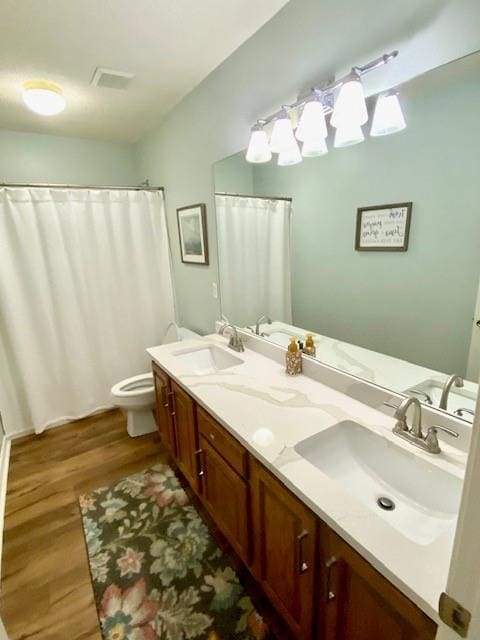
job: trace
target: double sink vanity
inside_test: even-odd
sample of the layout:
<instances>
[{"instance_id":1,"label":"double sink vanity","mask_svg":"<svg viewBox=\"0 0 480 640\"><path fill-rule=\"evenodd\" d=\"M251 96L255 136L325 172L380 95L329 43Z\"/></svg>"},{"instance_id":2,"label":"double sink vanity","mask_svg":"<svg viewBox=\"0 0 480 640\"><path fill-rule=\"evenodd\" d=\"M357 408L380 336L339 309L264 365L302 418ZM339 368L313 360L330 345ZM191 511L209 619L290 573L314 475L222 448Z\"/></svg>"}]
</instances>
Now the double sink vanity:
<instances>
[{"instance_id":1,"label":"double sink vanity","mask_svg":"<svg viewBox=\"0 0 480 640\"><path fill-rule=\"evenodd\" d=\"M467 448L455 439L430 427L430 437L437 449L423 435L427 428L417 424L427 445L417 446L410 436L413 421L420 419L420 405L411 398L395 409L395 418L387 406L381 409L359 399L358 384L354 397L325 383L320 362L307 365L305 375L289 376L285 372L283 348L244 333L245 349L241 354L229 348L225 337L215 334L204 338L150 348L156 391L156 417L162 441L199 500L296 638L322 640L369 640L382 637L402 640L435 638L439 594L445 589L463 481Z\"/></svg>"}]
</instances>

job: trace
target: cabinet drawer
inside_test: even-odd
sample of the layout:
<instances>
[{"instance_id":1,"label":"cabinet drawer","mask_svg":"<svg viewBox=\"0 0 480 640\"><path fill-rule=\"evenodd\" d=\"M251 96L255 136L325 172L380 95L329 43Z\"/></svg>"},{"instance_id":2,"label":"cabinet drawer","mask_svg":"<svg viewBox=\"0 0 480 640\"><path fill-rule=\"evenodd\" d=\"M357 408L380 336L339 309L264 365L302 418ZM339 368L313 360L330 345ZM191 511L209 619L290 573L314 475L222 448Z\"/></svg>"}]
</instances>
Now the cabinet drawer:
<instances>
[{"instance_id":1,"label":"cabinet drawer","mask_svg":"<svg viewBox=\"0 0 480 640\"><path fill-rule=\"evenodd\" d=\"M231 466L238 473L245 478L248 476L248 455L246 449L239 443L219 424L205 411L201 408L197 406L197 422L199 431L210 444Z\"/></svg>"}]
</instances>

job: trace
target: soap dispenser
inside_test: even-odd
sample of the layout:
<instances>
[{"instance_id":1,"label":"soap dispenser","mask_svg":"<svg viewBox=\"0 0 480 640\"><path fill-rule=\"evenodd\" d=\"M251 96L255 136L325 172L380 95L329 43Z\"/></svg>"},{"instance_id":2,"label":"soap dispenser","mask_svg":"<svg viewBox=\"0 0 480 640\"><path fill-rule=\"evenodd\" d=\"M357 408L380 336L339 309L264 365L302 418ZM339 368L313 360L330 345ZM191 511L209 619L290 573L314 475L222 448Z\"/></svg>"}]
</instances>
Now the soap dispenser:
<instances>
[{"instance_id":1,"label":"soap dispenser","mask_svg":"<svg viewBox=\"0 0 480 640\"><path fill-rule=\"evenodd\" d=\"M304 346L303 352L307 355L314 357L316 356L316 348L314 343L313 334L307 334L306 336L305 347Z\"/></svg>"},{"instance_id":2,"label":"soap dispenser","mask_svg":"<svg viewBox=\"0 0 480 640\"><path fill-rule=\"evenodd\" d=\"M290 343L288 346L286 354L286 373L290 375L294 375L298 374L302 372L302 353L299 348L298 343L296 337L292 336L290 339Z\"/></svg>"}]
</instances>

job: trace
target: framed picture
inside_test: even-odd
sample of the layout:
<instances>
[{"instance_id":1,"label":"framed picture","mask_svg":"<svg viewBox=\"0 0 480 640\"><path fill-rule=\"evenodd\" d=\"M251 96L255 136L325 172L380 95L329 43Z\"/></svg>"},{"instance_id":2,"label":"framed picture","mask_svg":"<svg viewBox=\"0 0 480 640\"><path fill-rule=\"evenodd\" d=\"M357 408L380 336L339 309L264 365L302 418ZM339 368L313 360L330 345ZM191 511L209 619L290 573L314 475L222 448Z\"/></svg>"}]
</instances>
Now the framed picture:
<instances>
[{"instance_id":1,"label":"framed picture","mask_svg":"<svg viewBox=\"0 0 480 640\"><path fill-rule=\"evenodd\" d=\"M177 209L177 216L180 244L181 256L182 262L196 264L208 265L208 244L206 220L206 208L205 204L196 204Z\"/></svg>"},{"instance_id":2,"label":"framed picture","mask_svg":"<svg viewBox=\"0 0 480 640\"><path fill-rule=\"evenodd\" d=\"M412 209L412 202L400 203L358 208L357 213L355 247L356 251L407 251L408 246Z\"/></svg>"}]
</instances>

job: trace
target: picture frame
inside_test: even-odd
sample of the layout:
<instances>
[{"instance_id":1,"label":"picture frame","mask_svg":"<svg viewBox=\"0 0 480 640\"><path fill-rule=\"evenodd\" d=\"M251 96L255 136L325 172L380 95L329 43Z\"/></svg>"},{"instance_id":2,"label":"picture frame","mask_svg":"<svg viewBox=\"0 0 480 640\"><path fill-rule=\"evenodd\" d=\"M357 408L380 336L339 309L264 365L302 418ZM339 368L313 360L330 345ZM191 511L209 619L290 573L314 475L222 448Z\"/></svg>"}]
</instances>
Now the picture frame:
<instances>
[{"instance_id":1,"label":"picture frame","mask_svg":"<svg viewBox=\"0 0 480 640\"><path fill-rule=\"evenodd\" d=\"M206 215L206 205L202 203L182 207L177 209L177 219L181 257L182 262L187 264L208 265L209 263Z\"/></svg>"},{"instance_id":2,"label":"picture frame","mask_svg":"<svg viewBox=\"0 0 480 640\"><path fill-rule=\"evenodd\" d=\"M406 252L408 248L412 211L412 202L399 203L362 207L357 209L355 244L355 251L381 251Z\"/></svg>"}]
</instances>

